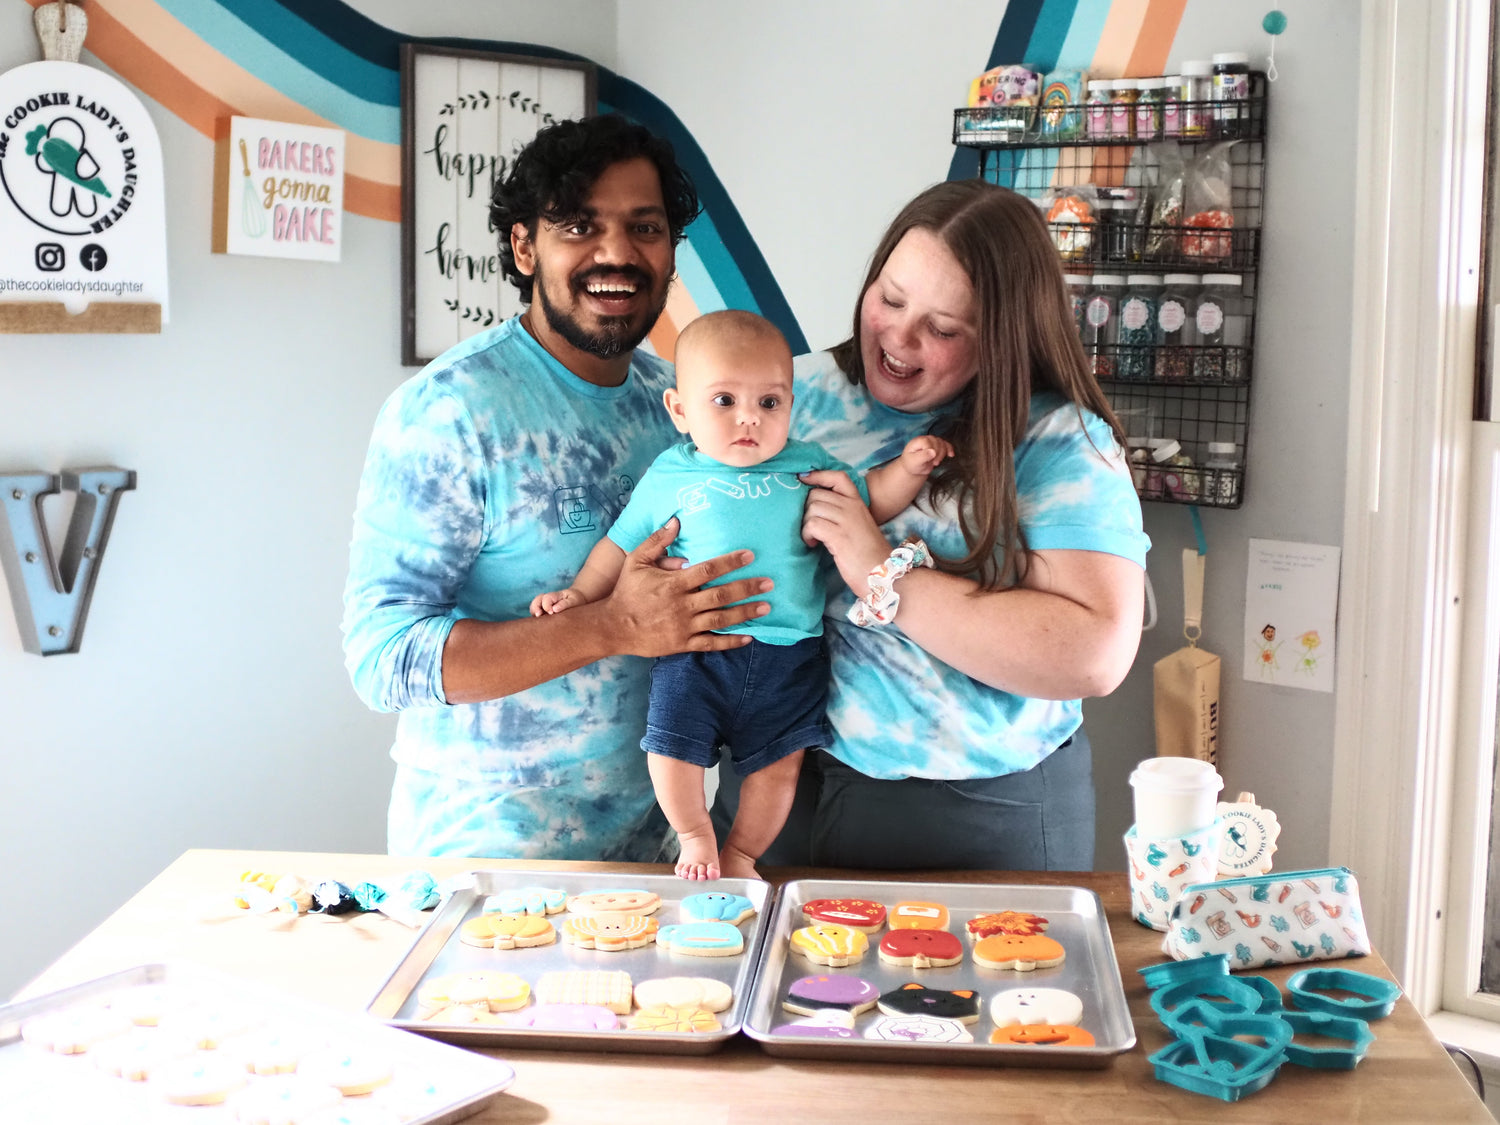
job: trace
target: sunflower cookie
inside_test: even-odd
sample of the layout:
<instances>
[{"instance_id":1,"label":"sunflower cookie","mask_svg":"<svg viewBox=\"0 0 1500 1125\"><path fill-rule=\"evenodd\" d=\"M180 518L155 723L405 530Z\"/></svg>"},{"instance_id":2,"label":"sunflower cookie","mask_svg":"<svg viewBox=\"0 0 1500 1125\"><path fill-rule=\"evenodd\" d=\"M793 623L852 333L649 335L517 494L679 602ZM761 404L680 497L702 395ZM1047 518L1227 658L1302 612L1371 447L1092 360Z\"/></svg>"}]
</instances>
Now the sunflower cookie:
<instances>
[{"instance_id":1,"label":"sunflower cookie","mask_svg":"<svg viewBox=\"0 0 1500 1125\"><path fill-rule=\"evenodd\" d=\"M484 913L463 923L460 929L460 942L473 946L503 950L548 945L556 940L556 932L552 923L541 916L523 913Z\"/></svg>"},{"instance_id":2,"label":"sunflower cookie","mask_svg":"<svg viewBox=\"0 0 1500 1125\"><path fill-rule=\"evenodd\" d=\"M680 904L682 916L689 921L721 921L736 925L754 914L756 910L754 903L745 896L721 892L706 892L685 897Z\"/></svg>"},{"instance_id":3,"label":"sunflower cookie","mask_svg":"<svg viewBox=\"0 0 1500 1125\"><path fill-rule=\"evenodd\" d=\"M878 1002L881 1012L890 1016L926 1015L968 1023L976 1022L979 1016L979 1001L977 992L971 989L957 990L932 989L913 981L881 995Z\"/></svg>"},{"instance_id":4,"label":"sunflower cookie","mask_svg":"<svg viewBox=\"0 0 1500 1125\"><path fill-rule=\"evenodd\" d=\"M926 929L892 929L883 936L878 946L878 954L881 961L888 964L919 969L955 965L963 958L963 944L957 936L946 930Z\"/></svg>"},{"instance_id":5,"label":"sunflower cookie","mask_svg":"<svg viewBox=\"0 0 1500 1125\"><path fill-rule=\"evenodd\" d=\"M989 936L1005 935L1030 936L1044 932L1049 924L1048 918L1025 912L1004 911L978 915L966 922L966 932L971 939L976 941Z\"/></svg>"},{"instance_id":6,"label":"sunflower cookie","mask_svg":"<svg viewBox=\"0 0 1500 1125\"><path fill-rule=\"evenodd\" d=\"M997 935L978 940L973 947L972 956L976 964L988 968L1028 971L1061 965L1065 958L1065 949L1059 942L1044 935Z\"/></svg>"},{"instance_id":7,"label":"sunflower cookie","mask_svg":"<svg viewBox=\"0 0 1500 1125\"><path fill-rule=\"evenodd\" d=\"M562 934L564 942L581 947L616 952L645 946L658 938L658 922L654 919L637 915L599 915L570 917L563 923Z\"/></svg>"},{"instance_id":8,"label":"sunflower cookie","mask_svg":"<svg viewBox=\"0 0 1500 1125\"><path fill-rule=\"evenodd\" d=\"M793 981L781 1006L788 1011L809 1015L828 1010L842 1010L854 1015L866 1011L875 1005L879 996L879 989L873 984L858 977L828 974L807 976Z\"/></svg>"},{"instance_id":9,"label":"sunflower cookie","mask_svg":"<svg viewBox=\"0 0 1500 1125\"><path fill-rule=\"evenodd\" d=\"M856 898L819 898L803 904L802 911L807 920L812 923L831 923L845 926L868 934L876 932L885 924L887 909L880 903Z\"/></svg>"},{"instance_id":10,"label":"sunflower cookie","mask_svg":"<svg viewBox=\"0 0 1500 1125\"><path fill-rule=\"evenodd\" d=\"M657 893L641 890L609 890L568 897L566 904L569 912L582 915L618 914L647 915L654 913L661 906L661 898Z\"/></svg>"},{"instance_id":11,"label":"sunflower cookie","mask_svg":"<svg viewBox=\"0 0 1500 1125\"><path fill-rule=\"evenodd\" d=\"M657 936L657 943L661 948L684 955L707 957L733 956L743 952L744 938L738 927L722 921L706 921L664 926Z\"/></svg>"},{"instance_id":12,"label":"sunflower cookie","mask_svg":"<svg viewBox=\"0 0 1500 1125\"><path fill-rule=\"evenodd\" d=\"M621 971L583 970L545 972L536 983L536 999L539 1004L589 1004L603 1006L618 1015L628 1014L632 1008L633 988L629 973Z\"/></svg>"},{"instance_id":13,"label":"sunflower cookie","mask_svg":"<svg viewBox=\"0 0 1500 1125\"><path fill-rule=\"evenodd\" d=\"M790 949L815 963L826 964L832 967L843 967L861 960L868 949L868 939L864 933L835 923L822 923L795 929L790 938Z\"/></svg>"},{"instance_id":14,"label":"sunflower cookie","mask_svg":"<svg viewBox=\"0 0 1500 1125\"><path fill-rule=\"evenodd\" d=\"M722 1012L731 1006L733 993L730 985L713 978L680 976L642 981L634 989L635 1004L642 1009L655 1007L696 1008L711 1012Z\"/></svg>"},{"instance_id":15,"label":"sunflower cookie","mask_svg":"<svg viewBox=\"0 0 1500 1125\"><path fill-rule=\"evenodd\" d=\"M721 1030L722 1026L715 1015L711 1012L696 1008L682 1007L653 1006L642 1010L629 1017L625 1024L633 1030L680 1033L707 1033Z\"/></svg>"},{"instance_id":16,"label":"sunflower cookie","mask_svg":"<svg viewBox=\"0 0 1500 1125\"><path fill-rule=\"evenodd\" d=\"M485 913L548 915L562 912L566 908L567 894L561 889L529 886L495 893L485 899L482 909Z\"/></svg>"},{"instance_id":17,"label":"sunflower cookie","mask_svg":"<svg viewBox=\"0 0 1500 1125\"><path fill-rule=\"evenodd\" d=\"M891 909L889 916L890 929L922 929L945 930L949 922L949 913L947 908L940 903L917 901L898 902Z\"/></svg>"}]
</instances>

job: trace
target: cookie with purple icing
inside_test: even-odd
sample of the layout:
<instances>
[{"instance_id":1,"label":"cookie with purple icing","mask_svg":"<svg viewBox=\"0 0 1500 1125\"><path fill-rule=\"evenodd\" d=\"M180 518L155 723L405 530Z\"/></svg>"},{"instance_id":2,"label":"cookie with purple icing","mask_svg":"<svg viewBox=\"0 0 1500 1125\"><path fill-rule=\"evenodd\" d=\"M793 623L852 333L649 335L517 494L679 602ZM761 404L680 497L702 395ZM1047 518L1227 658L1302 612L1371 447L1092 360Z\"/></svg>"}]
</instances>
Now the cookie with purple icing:
<instances>
[{"instance_id":1,"label":"cookie with purple icing","mask_svg":"<svg viewBox=\"0 0 1500 1125\"><path fill-rule=\"evenodd\" d=\"M771 1034L816 1038L853 1039L859 1038L853 1030L855 1018L851 1012L831 1008L817 1011L812 1016L773 1028Z\"/></svg>"},{"instance_id":2,"label":"cookie with purple icing","mask_svg":"<svg viewBox=\"0 0 1500 1125\"><path fill-rule=\"evenodd\" d=\"M817 974L803 977L792 983L782 1004L783 1009L800 1014L814 1014L824 1010L838 1010L856 1014L869 1010L879 999L879 989L869 981L850 975Z\"/></svg>"}]
</instances>

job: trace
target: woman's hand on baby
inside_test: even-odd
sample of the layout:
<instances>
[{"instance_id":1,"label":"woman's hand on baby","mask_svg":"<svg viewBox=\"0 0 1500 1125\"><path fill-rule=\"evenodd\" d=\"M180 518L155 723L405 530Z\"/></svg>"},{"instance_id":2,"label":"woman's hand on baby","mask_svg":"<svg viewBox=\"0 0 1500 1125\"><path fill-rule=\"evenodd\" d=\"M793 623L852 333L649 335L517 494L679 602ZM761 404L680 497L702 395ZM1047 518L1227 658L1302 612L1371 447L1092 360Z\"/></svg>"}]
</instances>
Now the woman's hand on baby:
<instances>
[{"instance_id":1,"label":"woman's hand on baby","mask_svg":"<svg viewBox=\"0 0 1500 1125\"><path fill-rule=\"evenodd\" d=\"M954 446L945 439L931 435L921 435L908 442L899 458L900 467L906 472L914 476L927 476L941 463L955 454Z\"/></svg>"},{"instance_id":2,"label":"woman's hand on baby","mask_svg":"<svg viewBox=\"0 0 1500 1125\"><path fill-rule=\"evenodd\" d=\"M844 471L820 470L802 474L801 479L811 486L804 509L802 538L810 546L820 544L828 550L845 582L858 598L868 593L869 572L890 555L890 544L875 522L858 489Z\"/></svg>"},{"instance_id":3,"label":"woman's hand on baby","mask_svg":"<svg viewBox=\"0 0 1500 1125\"><path fill-rule=\"evenodd\" d=\"M583 604L583 599L572 589L548 592L536 596L531 602L530 611L532 616L539 617L560 612L577 605Z\"/></svg>"}]
</instances>

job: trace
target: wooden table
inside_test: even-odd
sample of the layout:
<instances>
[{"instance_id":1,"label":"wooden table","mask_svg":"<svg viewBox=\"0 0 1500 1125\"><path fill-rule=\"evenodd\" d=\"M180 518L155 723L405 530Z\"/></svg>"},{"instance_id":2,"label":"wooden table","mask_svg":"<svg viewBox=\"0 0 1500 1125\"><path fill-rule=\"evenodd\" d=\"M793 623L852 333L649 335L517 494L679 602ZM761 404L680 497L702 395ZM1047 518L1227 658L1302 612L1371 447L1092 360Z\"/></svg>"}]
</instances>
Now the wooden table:
<instances>
[{"instance_id":1,"label":"wooden table","mask_svg":"<svg viewBox=\"0 0 1500 1125\"><path fill-rule=\"evenodd\" d=\"M719 1053L697 1057L511 1050L502 1053L518 1074L514 1086L472 1121L477 1123L588 1122L711 1125L722 1122L876 1122L913 1116L936 1121L1166 1121L1326 1122L1489 1122L1493 1119L1410 1002L1403 998L1392 1015L1372 1026L1377 1038L1364 1061L1353 1072L1319 1072L1288 1065L1265 1091L1231 1105L1155 1081L1146 1058L1169 1040L1152 1012L1137 968L1163 960L1158 935L1131 920L1123 873L901 873L902 880L1028 882L1083 886L1098 892L1106 910L1139 1042L1104 1070L981 1068L775 1059L741 1036ZM440 879L472 869L514 867L665 874L667 867L298 853L194 850L187 852L21 992L24 999L142 963L188 961L301 994L330 1007L359 1013L408 947L414 932L382 916L251 916L222 909L242 871L294 872L310 879L336 878L350 885L422 869ZM805 877L872 878L869 873L789 869L768 871L777 880ZM1382 958L1375 954L1356 962L1359 970L1390 978ZM1282 985L1293 968L1266 973Z\"/></svg>"}]
</instances>

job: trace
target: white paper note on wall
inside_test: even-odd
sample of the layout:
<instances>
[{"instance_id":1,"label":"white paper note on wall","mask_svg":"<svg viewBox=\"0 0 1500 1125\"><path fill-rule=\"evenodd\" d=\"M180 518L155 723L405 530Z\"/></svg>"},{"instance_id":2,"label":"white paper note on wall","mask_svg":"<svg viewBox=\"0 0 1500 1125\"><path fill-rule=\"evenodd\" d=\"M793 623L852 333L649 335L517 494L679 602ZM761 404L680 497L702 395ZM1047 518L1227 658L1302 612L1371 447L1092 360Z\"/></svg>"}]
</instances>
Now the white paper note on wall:
<instances>
[{"instance_id":1,"label":"white paper note on wall","mask_svg":"<svg viewBox=\"0 0 1500 1125\"><path fill-rule=\"evenodd\" d=\"M1340 551L1338 547L1251 538L1249 542L1245 612L1244 679L1255 682L1332 692L1334 683Z\"/></svg>"}]
</instances>

